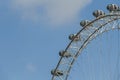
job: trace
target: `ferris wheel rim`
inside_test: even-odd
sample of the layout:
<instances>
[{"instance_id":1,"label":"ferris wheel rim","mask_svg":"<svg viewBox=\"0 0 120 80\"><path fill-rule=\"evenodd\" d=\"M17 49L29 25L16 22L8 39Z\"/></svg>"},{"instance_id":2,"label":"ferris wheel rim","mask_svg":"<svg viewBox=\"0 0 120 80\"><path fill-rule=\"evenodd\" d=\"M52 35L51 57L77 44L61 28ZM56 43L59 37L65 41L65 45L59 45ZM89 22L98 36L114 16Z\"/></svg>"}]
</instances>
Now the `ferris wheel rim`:
<instances>
[{"instance_id":1,"label":"ferris wheel rim","mask_svg":"<svg viewBox=\"0 0 120 80\"><path fill-rule=\"evenodd\" d=\"M94 33L91 35L90 35L88 39L86 40L78 51L75 56L76 58L73 60L72 60L71 64L73 65L78 56L81 54L80 51L81 49L81 52L84 48L84 45L85 45L86 48L87 44L88 44L90 44L86 42L88 42L93 40L89 40L91 36L94 35ZM69 67L70 69L68 72L69 73L71 69L73 67ZM66 80L67 80L68 75L67 74ZM98 36L94 37L93 39L97 37ZM104 24L107 25L109 23ZM101 34L104 33L103 31ZM87 43L86 46L85 43L86 43ZM118 19L120 19L119 17ZM110 22L112 22L111 20ZM113 21L114 21L114 20L113 19ZM104 26L104 25L103 24L103 26ZM101 27L102 29L102 26ZM116 29L116 28L115 27L115 29ZM97 31L97 30L96 29L96 31ZM98 35L99 35L99 34L98 33ZM82 48L83 48L83 49L82 50Z\"/></svg>"},{"instance_id":2,"label":"ferris wheel rim","mask_svg":"<svg viewBox=\"0 0 120 80\"><path fill-rule=\"evenodd\" d=\"M109 14L107 15L101 16L93 20L84 27L78 32L77 31L76 38L84 29L85 31L86 27L92 24L98 20L100 20L100 19L112 16L120 16L120 14ZM67 51L72 43L74 42L75 36L74 39L70 41L70 42L65 49L65 51ZM59 61L55 69L55 72L57 70L63 57L60 57ZM70 75L68 75L70 71L70 70L72 67L70 65L68 73L66 76L66 79L64 80L67 80L67 77ZM53 74L52 79L53 80L54 80L54 76L55 77ZM73 64L75 61L76 60L72 61L72 63L73 61L72 66ZM118 19L120 19L119 17ZM79 53L78 51L77 53ZM107 24L107 23L106 22L106 24Z\"/></svg>"}]
</instances>

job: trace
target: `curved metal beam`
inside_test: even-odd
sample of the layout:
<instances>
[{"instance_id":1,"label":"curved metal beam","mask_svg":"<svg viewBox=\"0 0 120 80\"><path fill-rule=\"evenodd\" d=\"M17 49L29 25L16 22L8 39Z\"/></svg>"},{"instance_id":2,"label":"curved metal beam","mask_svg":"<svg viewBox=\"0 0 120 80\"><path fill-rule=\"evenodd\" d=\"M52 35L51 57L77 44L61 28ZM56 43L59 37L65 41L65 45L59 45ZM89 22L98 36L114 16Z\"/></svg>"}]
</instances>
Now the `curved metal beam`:
<instances>
[{"instance_id":1,"label":"curved metal beam","mask_svg":"<svg viewBox=\"0 0 120 80\"><path fill-rule=\"evenodd\" d=\"M68 45L65 50L65 53L69 48L71 44L72 44L74 40L81 32L87 28L87 26L91 25L92 24L98 20L100 20L100 19L112 16L116 16L114 17L120 16L120 14L110 14L102 16L101 16L93 20L89 23L77 33L73 40L71 40L71 41ZM109 21L105 24L104 24L98 28L99 29L93 32L95 33L92 33L84 43L77 52L75 56L76 58L72 60L71 65L73 65L73 64L78 56L79 56L80 52L83 48L85 45L85 44L88 45L86 43L88 42L92 35L93 35L100 29L108 23L109 23L115 20L115 19L111 21ZM55 69L55 72L57 70L60 64L60 62L61 62L63 57L60 57L60 59ZM73 66L70 66L67 73L69 73L72 67ZM67 80L67 78L69 74L67 74L65 80ZM54 76L55 77L53 74L52 79L53 80L54 80ZM117 18L116 17L116 19L117 19Z\"/></svg>"}]
</instances>

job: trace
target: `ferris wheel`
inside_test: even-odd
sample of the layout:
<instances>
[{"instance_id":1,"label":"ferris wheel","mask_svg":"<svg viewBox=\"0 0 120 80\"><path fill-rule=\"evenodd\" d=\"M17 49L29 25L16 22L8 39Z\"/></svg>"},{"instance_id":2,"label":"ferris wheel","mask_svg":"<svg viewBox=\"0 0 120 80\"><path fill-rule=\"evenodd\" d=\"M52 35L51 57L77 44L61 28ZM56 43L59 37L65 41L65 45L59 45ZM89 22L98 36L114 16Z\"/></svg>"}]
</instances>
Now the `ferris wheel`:
<instances>
[{"instance_id":1,"label":"ferris wheel","mask_svg":"<svg viewBox=\"0 0 120 80\"><path fill-rule=\"evenodd\" d=\"M68 78L70 74L71 68L72 70L74 63L75 65L76 60L78 57L78 56L82 54L83 50L87 47L89 43L97 37L105 32L109 32L108 31L117 29L118 31L120 28L120 9L118 5L114 4L108 4L107 6L107 10L110 12L106 14L106 13L101 10L96 10L93 12L93 16L96 18L90 21L88 20L82 20L80 23L80 24L82 28L80 31L75 34L71 34L69 37L70 41L71 40L69 44L68 45L65 50L59 52L60 59L59 60L56 66L52 71L51 69L52 79L50 80L71 80L69 79ZM118 72L118 76L120 76L120 73ZM115 80L120 80L120 78L118 79ZM117 72L118 71L120 70L117 70ZM119 67L117 68L119 69Z\"/></svg>"}]
</instances>

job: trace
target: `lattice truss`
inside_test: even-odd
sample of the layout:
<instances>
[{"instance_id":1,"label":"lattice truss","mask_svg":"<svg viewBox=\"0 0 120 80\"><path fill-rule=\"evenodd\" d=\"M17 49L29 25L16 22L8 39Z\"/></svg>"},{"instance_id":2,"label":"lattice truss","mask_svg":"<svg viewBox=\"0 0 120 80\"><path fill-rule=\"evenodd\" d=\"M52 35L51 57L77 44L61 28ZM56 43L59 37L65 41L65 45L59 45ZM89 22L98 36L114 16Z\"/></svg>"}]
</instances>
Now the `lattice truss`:
<instances>
[{"instance_id":1,"label":"lattice truss","mask_svg":"<svg viewBox=\"0 0 120 80\"><path fill-rule=\"evenodd\" d=\"M69 37L69 38L71 41L68 45L65 50L59 52L60 58L60 60L59 60L57 65L56 68L51 71L52 76L52 80L67 80L68 77L71 69L74 63L77 58L82 52L82 50L86 47L89 42L101 34L110 30L119 29L120 29L120 9L118 5L114 4L109 4L107 7L107 9L110 11L108 12L110 13L106 14L101 10L97 10L93 12L93 14L96 18L95 19L91 21L85 20L81 21L80 24L83 28L76 34L71 34Z\"/></svg>"}]
</instances>

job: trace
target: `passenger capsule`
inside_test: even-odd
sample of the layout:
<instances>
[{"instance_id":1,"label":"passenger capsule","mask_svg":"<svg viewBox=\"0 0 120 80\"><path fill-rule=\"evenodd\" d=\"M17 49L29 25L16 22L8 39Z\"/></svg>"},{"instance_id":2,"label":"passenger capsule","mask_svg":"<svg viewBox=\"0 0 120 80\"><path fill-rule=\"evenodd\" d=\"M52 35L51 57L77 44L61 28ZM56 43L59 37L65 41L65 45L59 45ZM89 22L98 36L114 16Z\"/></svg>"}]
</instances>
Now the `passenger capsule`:
<instances>
[{"instance_id":1,"label":"passenger capsule","mask_svg":"<svg viewBox=\"0 0 120 80\"><path fill-rule=\"evenodd\" d=\"M107 6L107 10L111 11L109 12L114 11L118 11L119 10L119 6L115 4L108 4Z\"/></svg>"},{"instance_id":2,"label":"passenger capsule","mask_svg":"<svg viewBox=\"0 0 120 80\"><path fill-rule=\"evenodd\" d=\"M55 69L51 71L51 74L55 76L62 76L63 75L63 71L57 70L55 70Z\"/></svg>"},{"instance_id":3,"label":"passenger capsule","mask_svg":"<svg viewBox=\"0 0 120 80\"><path fill-rule=\"evenodd\" d=\"M101 10L97 10L93 12L93 16L98 17L106 14Z\"/></svg>"},{"instance_id":4,"label":"passenger capsule","mask_svg":"<svg viewBox=\"0 0 120 80\"><path fill-rule=\"evenodd\" d=\"M81 26L83 27L87 25L90 21L86 20L82 20L80 23Z\"/></svg>"},{"instance_id":5,"label":"passenger capsule","mask_svg":"<svg viewBox=\"0 0 120 80\"><path fill-rule=\"evenodd\" d=\"M75 39L73 40L76 41L80 40L80 36L76 36L76 34L71 34L69 37L70 41L71 40Z\"/></svg>"},{"instance_id":6,"label":"passenger capsule","mask_svg":"<svg viewBox=\"0 0 120 80\"><path fill-rule=\"evenodd\" d=\"M69 52L61 51L60 50L59 55L62 57L67 57L65 58L71 57L71 54Z\"/></svg>"}]
</instances>

